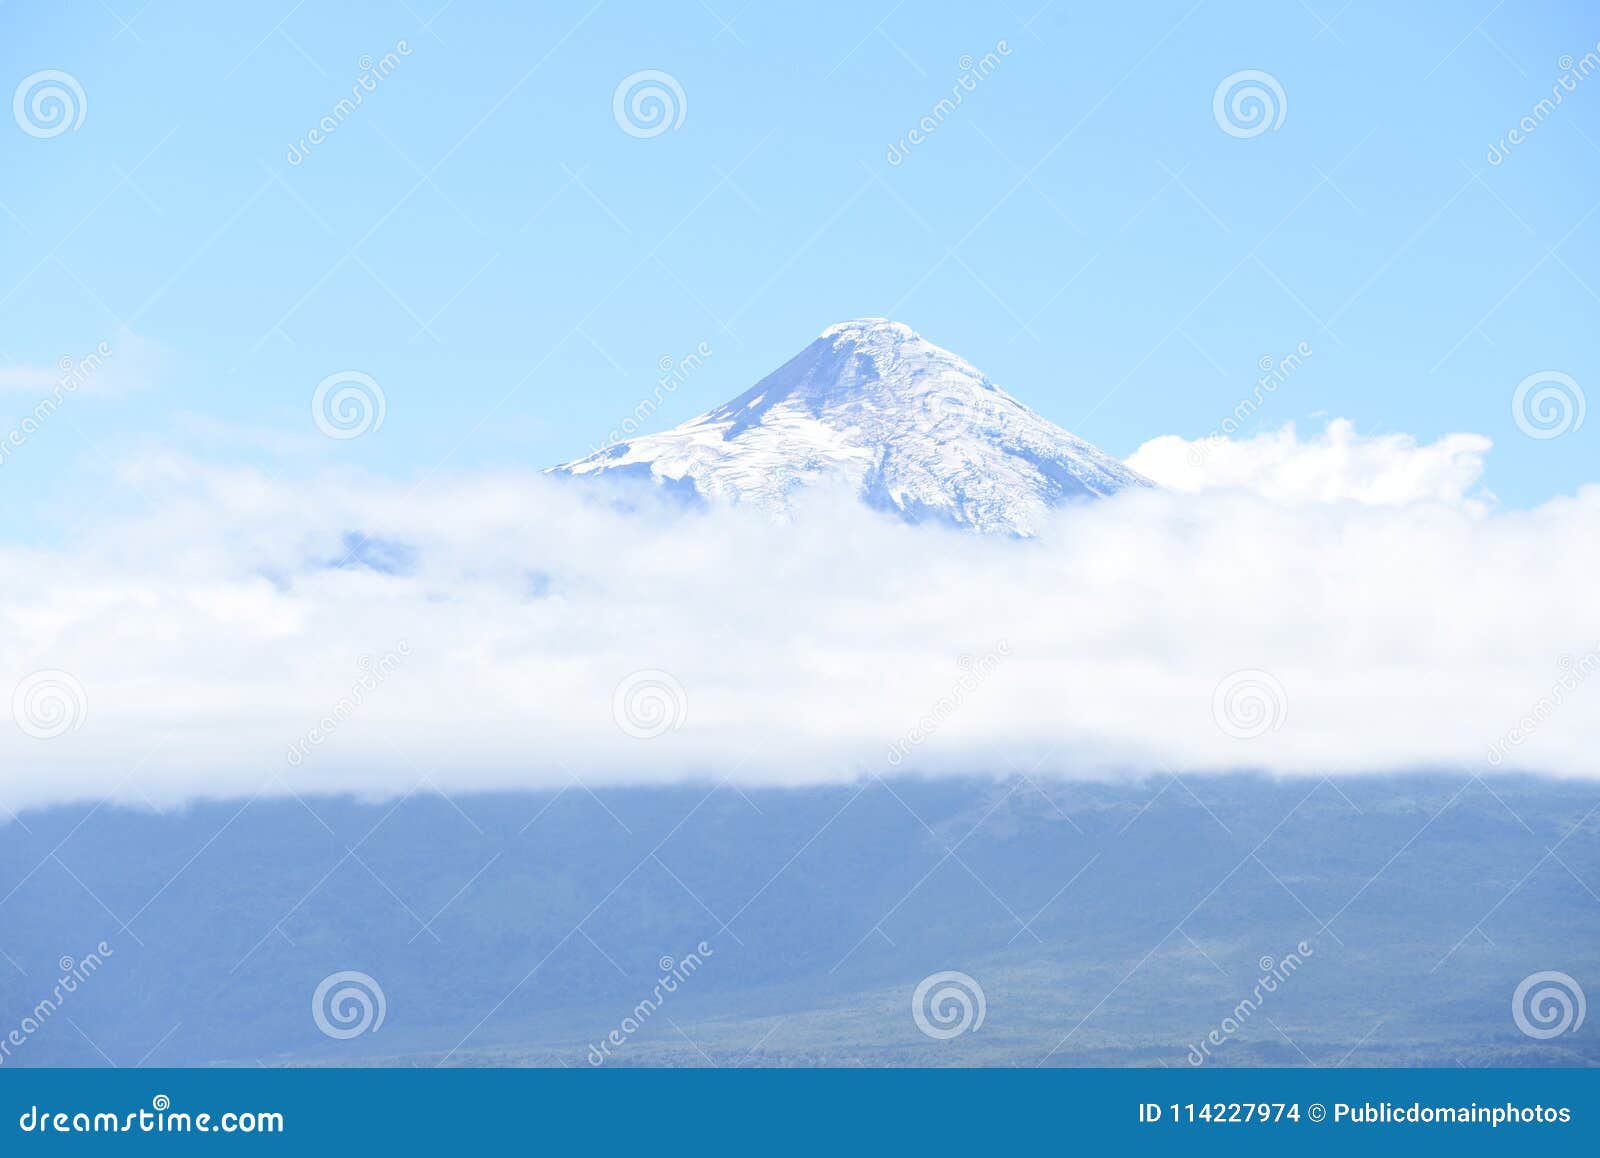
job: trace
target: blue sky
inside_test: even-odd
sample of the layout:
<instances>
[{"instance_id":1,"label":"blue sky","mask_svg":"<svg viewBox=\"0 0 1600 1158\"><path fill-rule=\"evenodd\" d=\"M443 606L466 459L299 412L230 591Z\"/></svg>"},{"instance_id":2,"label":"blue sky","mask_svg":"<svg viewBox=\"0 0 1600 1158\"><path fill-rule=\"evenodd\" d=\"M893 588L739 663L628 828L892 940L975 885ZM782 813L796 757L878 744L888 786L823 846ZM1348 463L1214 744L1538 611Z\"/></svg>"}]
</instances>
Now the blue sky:
<instances>
[{"instance_id":1,"label":"blue sky","mask_svg":"<svg viewBox=\"0 0 1600 1158\"><path fill-rule=\"evenodd\" d=\"M890 314L964 356L1045 415L1120 456L1159 434L1205 435L1253 388L1259 362L1307 344L1315 353L1255 419L1266 426L1344 415L1364 433L1479 431L1496 440L1486 482L1506 504L1529 505L1592 480L1600 418L1557 440L1528 439L1512 421L1511 393L1528 374L1555 369L1590 387L1600 379L1600 74L1584 78L1498 165L1487 154L1600 38L1600 18L1579 3L1288 4L996 5L748 5L373 3L326 11L285 0L217 9L152 0L7 5L0 69L9 89L42 69L69 72L85 95L81 126L40 138L7 121L0 135L0 352L8 425L35 405L27 374L111 340L114 366L4 462L16 508L11 535L49 537L73 500L100 501L108 462L143 450L172 449L294 474L330 462L413 480L431 470L544 466L585 453L653 388L660 362L707 344L714 354L666 403L654 425L668 427L740 392L839 318ZM381 430L349 442L318 436L308 406L318 381L349 368L379 381L388 405ZM1271 73L1286 97L1280 127L1246 139L1223 132L1212 112L1219 81L1246 68ZM646 139L623 132L612 112L618 82L645 68L669 72L685 94L681 125ZM962 60L998 50L998 64L899 165L886 154L957 85ZM395 52L397 66L297 165L288 151L353 88L367 58Z\"/></svg>"}]
</instances>

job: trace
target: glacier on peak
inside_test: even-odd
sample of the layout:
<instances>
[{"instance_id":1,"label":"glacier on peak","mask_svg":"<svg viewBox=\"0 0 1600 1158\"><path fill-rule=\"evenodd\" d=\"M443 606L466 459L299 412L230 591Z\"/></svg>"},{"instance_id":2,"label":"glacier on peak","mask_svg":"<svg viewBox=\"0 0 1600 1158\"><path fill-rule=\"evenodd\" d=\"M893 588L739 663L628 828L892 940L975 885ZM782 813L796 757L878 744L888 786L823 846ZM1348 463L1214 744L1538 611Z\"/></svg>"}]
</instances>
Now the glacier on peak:
<instances>
[{"instance_id":1,"label":"glacier on peak","mask_svg":"<svg viewBox=\"0 0 1600 1158\"><path fill-rule=\"evenodd\" d=\"M735 399L669 430L620 441L583 458L551 468L551 473L575 477L634 476L692 491L703 499L746 504L786 517L799 490L820 482L844 483L865 502L911 522L940 521L981 531L1029 535L1050 508L1153 484L1124 464L1038 415L957 355L933 344L904 324L882 318L860 318L831 325L801 352Z\"/></svg>"}]
</instances>

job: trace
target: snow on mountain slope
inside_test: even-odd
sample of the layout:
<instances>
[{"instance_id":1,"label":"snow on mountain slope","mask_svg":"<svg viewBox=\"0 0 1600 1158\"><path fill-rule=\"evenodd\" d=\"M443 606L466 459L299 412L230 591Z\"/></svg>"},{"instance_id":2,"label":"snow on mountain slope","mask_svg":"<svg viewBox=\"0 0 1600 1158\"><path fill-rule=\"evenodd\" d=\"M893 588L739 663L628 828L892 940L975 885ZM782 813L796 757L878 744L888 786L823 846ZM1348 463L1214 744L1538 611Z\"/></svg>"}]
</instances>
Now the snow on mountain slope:
<instances>
[{"instance_id":1,"label":"snow on mountain slope","mask_svg":"<svg viewBox=\"0 0 1600 1158\"><path fill-rule=\"evenodd\" d=\"M754 505L784 516L797 490L824 479L843 480L871 505L897 513L908 521L941 520L983 531L1029 535L1047 508L1152 483L1117 460L1034 413L961 358L923 339L904 324L868 317L831 326L799 354L737 399L668 431L623 441L551 471L580 477L620 473L691 487L703 497Z\"/></svg>"}]
</instances>

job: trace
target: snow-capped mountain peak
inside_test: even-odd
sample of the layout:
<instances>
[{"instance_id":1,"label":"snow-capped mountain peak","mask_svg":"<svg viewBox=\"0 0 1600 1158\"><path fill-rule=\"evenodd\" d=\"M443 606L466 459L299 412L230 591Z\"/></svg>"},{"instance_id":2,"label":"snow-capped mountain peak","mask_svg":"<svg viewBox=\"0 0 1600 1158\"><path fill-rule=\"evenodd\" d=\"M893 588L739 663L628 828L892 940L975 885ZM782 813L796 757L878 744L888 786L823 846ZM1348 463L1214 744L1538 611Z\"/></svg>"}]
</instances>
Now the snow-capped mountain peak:
<instances>
[{"instance_id":1,"label":"snow-capped mountain peak","mask_svg":"<svg viewBox=\"0 0 1600 1158\"><path fill-rule=\"evenodd\" d=\"M785 515L798 489L825 479L844 481L871 505L895 512L910 521L941 520L982 530L1028 535L1048 508L1149 483L1143 476L1030 410L957 355L926 341L907 325L882 318L860 318L832 325L796 356L739 397L668 431L623 441L553 469L556 473L588 477L617 472L683 485L710 499L755 505Z\"/></svg>"}]
</instances>

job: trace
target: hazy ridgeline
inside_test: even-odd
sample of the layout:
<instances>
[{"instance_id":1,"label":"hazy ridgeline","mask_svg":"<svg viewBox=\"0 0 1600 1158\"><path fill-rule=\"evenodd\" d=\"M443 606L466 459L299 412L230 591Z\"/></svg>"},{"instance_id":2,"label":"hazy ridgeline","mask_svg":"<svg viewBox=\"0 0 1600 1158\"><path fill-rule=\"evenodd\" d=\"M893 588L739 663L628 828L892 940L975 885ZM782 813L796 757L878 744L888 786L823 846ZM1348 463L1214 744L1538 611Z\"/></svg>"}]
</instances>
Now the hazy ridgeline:
<instances>
[{"instance_id":1,"label":"hazy ridgeline","mask_svg":"<svg viewBox=\"0 0 1600 1158\"><path fill-rule=\"evenodd\" d=\"M1521 1033L1510 1008L1518 981L1542 969L1600 978L1600 821L1593 784L1443 774L1331 781L1160 777L1124 785L978 779L869 781L840 787L741 792L727 785L441 797L425 789L397 804L321 798L215 802L165 814L80 806L27 813L0 832L0 1035L29 1022L5 1065L186 1065L216 1063L593 1064L592 1046L633 1019L604 1064L1193 1064L1192 1049L1218 1030L1204 1064L1594 1064L1600 1056L1594 1025L1545 1041ZM971 974L985 995L983 1024L946 1041L921 1033L911 1013L917 982L943 969ZM386 1007L378 1029L339 1041L320 1031L311 1006L320 981L351 969L380 983ZM113 952L40 1018L65 962L82 960L102 942Z\"/></svg>"}]
</instances>

